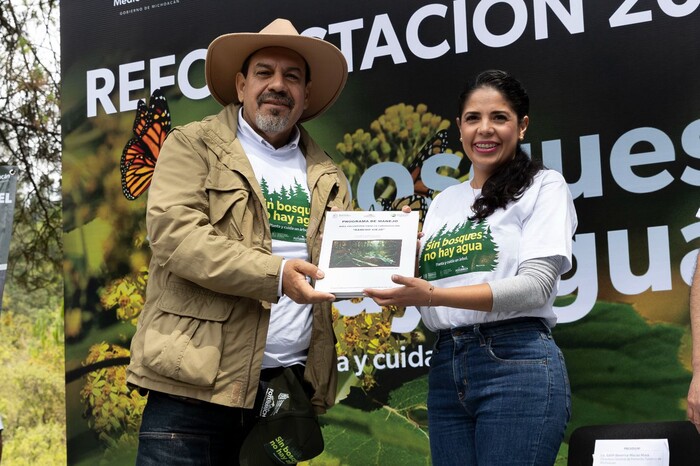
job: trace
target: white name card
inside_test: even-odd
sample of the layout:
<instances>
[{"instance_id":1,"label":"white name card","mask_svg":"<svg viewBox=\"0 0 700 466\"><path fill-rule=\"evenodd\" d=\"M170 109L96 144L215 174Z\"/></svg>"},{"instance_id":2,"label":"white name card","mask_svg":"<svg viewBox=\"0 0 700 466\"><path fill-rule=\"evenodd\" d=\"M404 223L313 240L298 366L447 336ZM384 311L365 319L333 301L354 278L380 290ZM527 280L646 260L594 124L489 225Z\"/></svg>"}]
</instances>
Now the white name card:
<instances>
[{"instance_id":1,"label":"white name card","mask_svg":"<svg viewBox=\"0 0 700 466\"><path fill-rule=\"evenodd\" d=\"M669 466L669 461L670 453L667 439L624 439L620 440L596 440L593 457L593 466Z\"/></svg>"}]
</instances>

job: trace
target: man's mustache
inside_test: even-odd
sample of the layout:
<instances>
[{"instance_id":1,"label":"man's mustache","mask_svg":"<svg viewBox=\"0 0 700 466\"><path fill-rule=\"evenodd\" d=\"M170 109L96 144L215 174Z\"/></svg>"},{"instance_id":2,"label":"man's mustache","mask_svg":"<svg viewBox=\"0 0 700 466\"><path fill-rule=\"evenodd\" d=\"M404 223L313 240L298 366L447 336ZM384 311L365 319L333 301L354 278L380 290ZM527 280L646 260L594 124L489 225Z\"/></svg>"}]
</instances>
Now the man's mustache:
<instances>
[{"instance_id":1,"label":"man's mustache","mask_svg":"<svg viewBox=\"0 0 700 466\"><path fill-rule=\"evenodd\" d=\"M290 108L294 108L295 102L293 98L284 93L271 92L267 92L260 95L257 100L257 104L261 105L267 101L272 101L277 104L281 104L289 107Z\"/></svg>"}]
</instances>

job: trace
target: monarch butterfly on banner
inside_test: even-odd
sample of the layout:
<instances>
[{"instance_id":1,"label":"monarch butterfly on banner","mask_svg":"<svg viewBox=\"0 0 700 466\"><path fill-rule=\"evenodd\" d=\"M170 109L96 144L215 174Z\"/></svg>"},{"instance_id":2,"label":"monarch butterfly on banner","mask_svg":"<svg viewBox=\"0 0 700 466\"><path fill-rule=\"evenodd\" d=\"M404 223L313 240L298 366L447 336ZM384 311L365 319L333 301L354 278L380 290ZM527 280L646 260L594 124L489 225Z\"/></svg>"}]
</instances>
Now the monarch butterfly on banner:
<instances>
[{"instance_id":1,"label":"monarch butterfly on banner","mask_svg":"<svg viewBox=\"0 0 700 466\"><path fill-rule=\"evenodd\" d=\"M419 211L420 222L421 227L428 207L428 199L432 199L434 191L426 186L422 179L422 170L424 162L434 155L445 152L447 148L447 130L441 130L435 134L433 138L424 145L408 167L408 170L413 180L414 193L410 196L402 197L391 200L379 197L377 200L382 210L401 210L403 206L408 206L413 210Z\"/></svg>"},{"instance_id":2,"label":"monarch butterfly on banner","mask_svg":"<svg viewBox=\"0 0 700 466\"><path fill-rule=\"evenodd\" d=\"M120 164L122 190L125 197L129 200L135 200L149 187L161 147L171 127L171 117L166 99L161 90L156 88L151 95L148 107L143 100L139 100L133 127L134 136L127 143L122 153Z\"/></svg>"},{"instance_id":3,"label":"monarch butterfly on banner","mask_svg":"<svg viewBox=\"0 0 700 466\"><path fill-rule=\"evenodd\" d=\"M414 185L414 193L425 197L432 198L434 191L430 189L423 183L422 176L422 170L424 162L432 156L440 153L444 153L447 148L447 130L440 130L429 142L425 144L409 166L408 170L413 179Z\"/></svg>"}]
</instances>

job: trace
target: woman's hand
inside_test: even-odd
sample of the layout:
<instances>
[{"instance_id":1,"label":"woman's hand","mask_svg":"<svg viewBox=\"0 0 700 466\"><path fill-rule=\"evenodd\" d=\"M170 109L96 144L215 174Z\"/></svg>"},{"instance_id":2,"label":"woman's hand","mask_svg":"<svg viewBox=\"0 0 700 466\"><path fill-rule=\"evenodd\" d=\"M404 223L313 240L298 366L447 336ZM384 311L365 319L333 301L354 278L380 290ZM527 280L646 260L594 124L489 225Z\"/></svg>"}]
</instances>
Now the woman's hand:
<instances>
[{"instance_id":1,"label":"woman's hand","mask_svg":"<svg viewBox=\"0 0 700 466\"><path fill-rule=\"evenodd\" d=\"M363 290L365 296L372 298L378 305L383 306L395 305L396 306L429 306L435 302L432 302L434 286L422 279L397 275L392 275L392 281L403 286L389 289L367 289Z\"/></svg>"}]
</instances>

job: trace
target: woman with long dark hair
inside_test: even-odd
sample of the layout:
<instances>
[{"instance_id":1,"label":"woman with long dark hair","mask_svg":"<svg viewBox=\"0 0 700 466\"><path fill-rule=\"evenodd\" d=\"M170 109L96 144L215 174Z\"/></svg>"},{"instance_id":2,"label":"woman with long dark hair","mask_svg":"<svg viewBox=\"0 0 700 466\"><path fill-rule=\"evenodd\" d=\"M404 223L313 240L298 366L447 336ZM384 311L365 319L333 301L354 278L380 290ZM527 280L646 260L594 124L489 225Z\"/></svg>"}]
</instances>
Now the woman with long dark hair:
<instances>
[{"instance_id":1,"label":"woman with long dark hair","mask_svg":"<svg viewBox=\"0 0 700 466\"><path fill-rule=\"evenodd\" d=\"M380 305L419 305L425 325L438 336L430 363L428 405L431 454L434 465L553 465L570 415L571 398L565 362L550 332L557 320L553 308L560 276L572 267L572 238L577 222L571 195L563 176L529 157L520 146L529 124L529 98L521 83L504 71L490 70L482 73L460 96L457 123L463 148L473 165L473 178L440 192L431 203L423 227L419 257L419 278L395 276L393 281L404 286L386 290L370 289L364 291Z\"/></svg>"}]
</instances>

